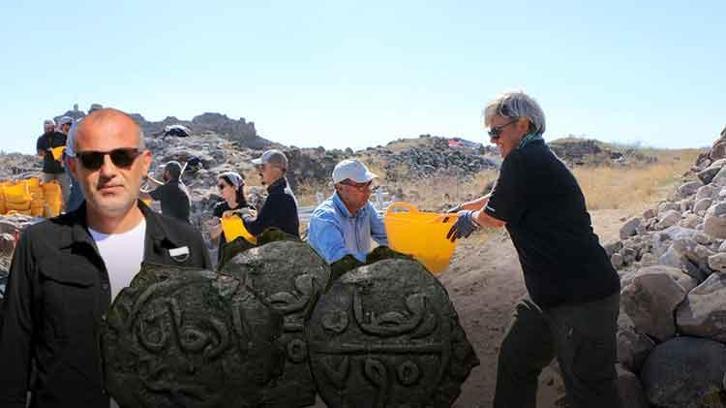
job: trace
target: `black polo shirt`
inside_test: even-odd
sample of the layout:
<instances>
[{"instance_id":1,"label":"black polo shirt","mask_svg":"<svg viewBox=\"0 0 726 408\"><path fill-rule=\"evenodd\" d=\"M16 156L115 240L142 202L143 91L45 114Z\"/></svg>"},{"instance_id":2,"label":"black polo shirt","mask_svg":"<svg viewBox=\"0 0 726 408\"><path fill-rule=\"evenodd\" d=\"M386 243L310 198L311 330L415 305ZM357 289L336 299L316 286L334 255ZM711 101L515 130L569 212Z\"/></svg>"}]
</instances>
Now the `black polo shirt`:
<instances>
[{"instance_id":1,"label":"black polo shirt","mask_svg":"<svg viewBox=\"0 0 726 408\"><path fill-rule=\"evenodd\" d=\"M188 223L190 216L190 197L187 188L177 180L173 180L162 185L149 193L153 200L160 201L161 210L162 214L184 221Z\"/></svg>"},{"instance_id":2,"label":"black polo shirt","mask_svg":"<svg viewBox=\"0 0 726 408\"><path fill-rule=\"evenodd\" d=\"M64 170L61 164L60 160L54 160L52 152L47 149L63 146L65 146L67 137L65 134L55 131L44 134L38 137L36 144L36 151L44 151L43 166L43 173L48 173L53 174L64 173Z\"/></svg>"},{"instance_id":3,"label":"black polo shirt","mask_svg":"<svg viewBox=\"0 0 726 408\"><path fill-rule=\"evenodd\" d=\"M590 216L586 209L585 199L574 176L543 141L539 139L511 152L503 161L498 179L484 212L504 222L518 253L528 291L533 301L542 307L550 307L562 304L580 303L602 299L620 290L620 280L592 229Z\"/></svg>"}]
</instances>

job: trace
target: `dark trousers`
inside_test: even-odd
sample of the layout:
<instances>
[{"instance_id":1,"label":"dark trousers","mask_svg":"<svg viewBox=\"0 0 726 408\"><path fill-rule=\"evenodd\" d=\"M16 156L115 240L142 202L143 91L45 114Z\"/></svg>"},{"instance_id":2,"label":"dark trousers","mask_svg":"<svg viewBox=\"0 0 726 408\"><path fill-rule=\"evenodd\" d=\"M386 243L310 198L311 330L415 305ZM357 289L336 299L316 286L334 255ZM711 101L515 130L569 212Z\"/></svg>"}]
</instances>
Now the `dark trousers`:
<instances>
[{"instance_id":1,"label":"dark trousers","mask_svg":"<svg viewBox=\"0 0 726 408\"><path fill-rule=\"evenodd\" d=\"M619 292L604 299L582 304L558 306L544 310L528 299L522 300L516 307L512 322L502 343L499 355L494 408L536 408L536 394L539 374L556 356L562 373L567 395L568 406L572 408L616 408L622 406L617 392L615 364L617 358L616 335L619 308Z\"/></svg>"}]
</instances>

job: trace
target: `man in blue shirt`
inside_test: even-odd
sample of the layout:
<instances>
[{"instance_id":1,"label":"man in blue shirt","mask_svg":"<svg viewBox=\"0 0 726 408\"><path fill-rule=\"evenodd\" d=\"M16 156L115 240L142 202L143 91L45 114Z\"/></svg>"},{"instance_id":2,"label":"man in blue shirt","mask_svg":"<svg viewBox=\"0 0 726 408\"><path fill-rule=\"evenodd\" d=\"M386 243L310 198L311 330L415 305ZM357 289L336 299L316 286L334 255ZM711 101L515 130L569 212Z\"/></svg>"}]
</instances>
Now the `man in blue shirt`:
<instances>
[{"instance_id":1,"label":"man in blue shirt","mask_svg":"<svg viewBox=\"0 0 726 408\"><path fill-rule=\"evenodd\" d=\"M369 200L371 193L371 184L376 175L368 170L364 164L357 160L343 160L335 166L333 173L333 181L335 185L335 193L316 208L313 213L308 227L308 239L309 243L327 263L333 263L348 255L352 255L361 262L365 261L366 255L370 252L371 240L376 241L380 245L388 245L385 228L381 217Z\"/></svg>"}]
</instances>

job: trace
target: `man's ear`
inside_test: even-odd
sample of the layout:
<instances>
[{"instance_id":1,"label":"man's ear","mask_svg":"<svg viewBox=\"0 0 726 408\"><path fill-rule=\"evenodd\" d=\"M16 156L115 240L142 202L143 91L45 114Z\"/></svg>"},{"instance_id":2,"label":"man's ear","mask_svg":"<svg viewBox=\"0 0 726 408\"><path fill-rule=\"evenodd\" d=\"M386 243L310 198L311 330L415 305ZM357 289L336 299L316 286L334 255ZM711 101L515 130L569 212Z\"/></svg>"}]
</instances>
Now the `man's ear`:
<instances>
[{"instance_id":1,"label":"man's ear","mask_svg":"<svg viewBox=\"0 0 726 408\"><path fill-rule=\"evenodd\" d=\"M142 159L143 173L144 175L148 175L149 171L152 161L152 154L150 150L145 150L142 154L141 161Z\"/></svg>"}]
</instances>

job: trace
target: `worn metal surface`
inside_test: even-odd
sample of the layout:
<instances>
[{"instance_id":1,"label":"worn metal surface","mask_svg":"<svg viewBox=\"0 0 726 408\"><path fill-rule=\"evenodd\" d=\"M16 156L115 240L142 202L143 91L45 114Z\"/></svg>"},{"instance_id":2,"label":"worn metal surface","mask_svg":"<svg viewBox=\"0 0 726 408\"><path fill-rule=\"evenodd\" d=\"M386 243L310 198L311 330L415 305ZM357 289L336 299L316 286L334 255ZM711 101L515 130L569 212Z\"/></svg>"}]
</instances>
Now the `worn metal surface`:
<instances>
[{"instance_id":1,"label":"worn metal surface","mask_svg":"<svg viewBox=\"0 0 726 408\"><path fill-rule=\"evenodd\" d=\"M418 262L401 259L387 259L349 271L341 276L320 299L306 325L305 333L308 341L312 371L321 397L330 407L449 407L460 393L460 387L478 360L459 323L457 315L443 286Z\"/></svg>"},{"instance_id":2,"label":"worn metal surface","mask_svg":"<svg viewBox=\"0 0 726 408\"><path fill-rule=\"evenodd\" d=\"M283 316L283 333L280 340L286 356L283 375L263 391L264 396L263 401L265 407L299 407L311 405L315 402L315 385L309 368L307 346L303 331L305 319L310 313L323 289L327 287L330 276L330 268L306 243L282 240L270 243L250 249L237 255L228 262L221 272L238 278L267 305Z\"/></svg>"},{"instance_id":3,"label":"worn metal surface","mask_svg":"<svg viewBox=\"0 0 726 408\"><path fill-rule=\"evenodd\" d=\"M282 330L281 318L261 301L235 277L218 275L212 272L164 267L151 267L146 265L132 283L131 287L123 290L117 297L109 312L101 333L106 387L121 407L253 407L260 406L265 385L279 375L282 365L282 355L278 343Z\"/></svg>"}]
</instances>

